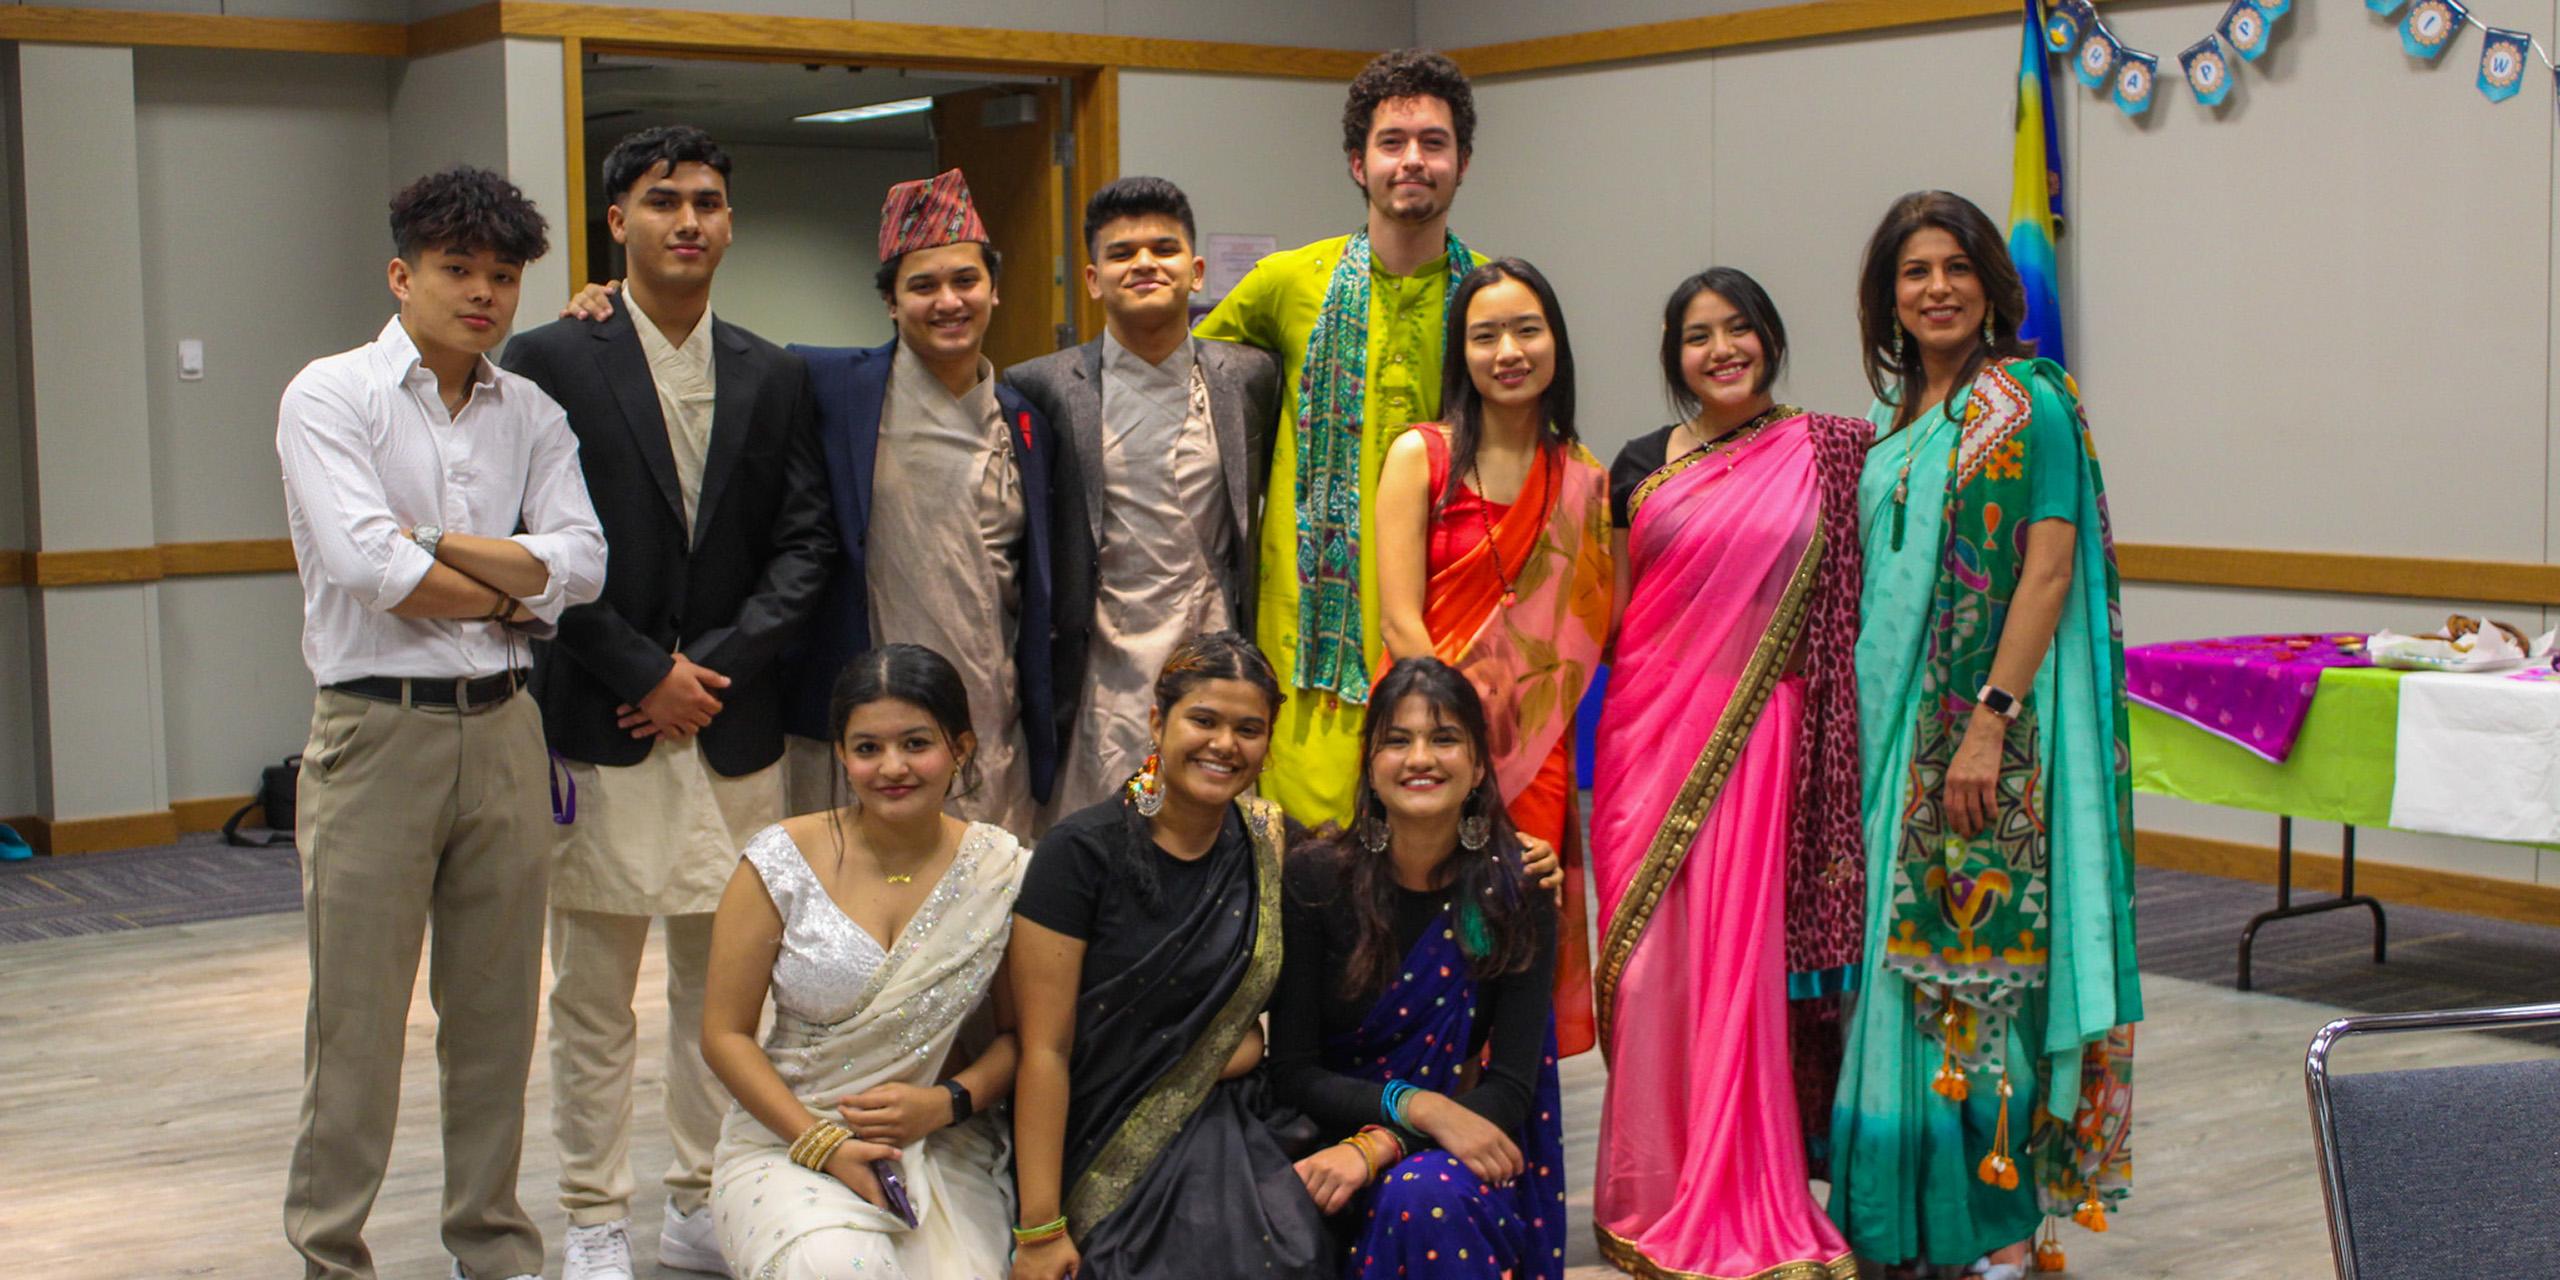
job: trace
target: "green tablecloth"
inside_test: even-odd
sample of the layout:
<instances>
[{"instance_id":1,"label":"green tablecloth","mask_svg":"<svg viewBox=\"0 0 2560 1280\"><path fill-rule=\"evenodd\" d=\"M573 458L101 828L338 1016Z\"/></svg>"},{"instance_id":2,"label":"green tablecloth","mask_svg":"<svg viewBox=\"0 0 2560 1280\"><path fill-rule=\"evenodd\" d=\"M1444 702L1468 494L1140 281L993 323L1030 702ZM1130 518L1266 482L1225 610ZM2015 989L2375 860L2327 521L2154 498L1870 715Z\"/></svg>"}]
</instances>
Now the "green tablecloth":
<instances>
[{"instance_id":1,"label":"green tablecloth","mask_svg":"<svg viewBox=\"0 0 2560 1280\"><path fill-rule=\"evenodd\" d=\"M2388 827L2394 793L2399 684L2405 673L2370 667L2331 669L2322 673L2319 687L2286 762L2273 764L2232 742L2138 703L2131 706L2132 779L2136 790L2216 805L2373 828Z\"/></svg>"}]
</instances>

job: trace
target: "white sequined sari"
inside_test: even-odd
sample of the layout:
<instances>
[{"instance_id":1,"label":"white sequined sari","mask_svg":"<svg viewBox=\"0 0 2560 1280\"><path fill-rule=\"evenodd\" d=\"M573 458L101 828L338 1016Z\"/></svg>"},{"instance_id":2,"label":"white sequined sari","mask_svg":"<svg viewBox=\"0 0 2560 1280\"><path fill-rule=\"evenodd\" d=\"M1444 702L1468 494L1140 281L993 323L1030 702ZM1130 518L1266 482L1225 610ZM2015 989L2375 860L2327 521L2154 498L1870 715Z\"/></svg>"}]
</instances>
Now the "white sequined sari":
<instances>
[{"instance_id":1,"label":"white sequined sari","mask_svg":"<svg viewBox=\"0 0 2560 1280\"><path fill-rule=\"evenodd\" d=\"M1008 939L1012 906L1030 852L1002 828L974 823L947 872L887 952L829 900L805 857L779 825L759 833L746 849L785 923L772 983L777 1014L764 1046L775 1068L815 1119L836 1117L837 1101L883 1083L935 1086L969 1015L982 1005ZM919 1225L911 1229L829 1176L802 1169L787 1158L788 1143L740 1108L731 1108L715 1156L711 1204L723 1252L738 1280L828 1280L852 1274L938 1280L1000 1280L1008 1273L1012 1211L1008 1133L990 1113L937 1131L906 1150L900 1163Z\"/></svg>"}]
</instances>

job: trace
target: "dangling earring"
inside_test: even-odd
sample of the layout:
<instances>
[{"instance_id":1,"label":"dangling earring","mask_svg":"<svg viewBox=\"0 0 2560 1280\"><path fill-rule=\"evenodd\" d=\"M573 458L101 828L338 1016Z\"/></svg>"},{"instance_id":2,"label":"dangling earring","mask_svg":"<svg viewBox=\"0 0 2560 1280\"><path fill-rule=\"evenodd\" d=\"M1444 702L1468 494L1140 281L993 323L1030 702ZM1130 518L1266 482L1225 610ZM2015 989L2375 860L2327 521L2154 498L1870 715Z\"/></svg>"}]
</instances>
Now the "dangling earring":
<instances>
[{"instance_id":1,"label":"dangling earring","mask_svg":"<svg viewBox=\"0 0 2560 1280\"><path fill-rule=\"evenodd\" d=\"M1152 818L1161 812L1164 804L1163 786L1159 771L1160 765L1159 753L1152 750L1142 767L1125 785L1125 790L1132 800L1136 811L1142 816Z\"/></svg>"},{"instance_id":2,"label":"dangling earring","mask_svg":"<svg viewBox=\"0 0 2560 1280\"><path fill-rule=\"evenodd\" d=\"M1987 309L1983 329L1983 342L1987 348L1996 346L1996 335L1995 331L1996 309Z\"/></svg>"},{"instance_id":3,"label":"dangling earring","mask_svg":"<svg viewBox=\"0 0 2560 1280\"><path fill-rule=\"evenodd\" d=\"M1390 844L1390 831L1380 812L1367 801L1362 801L1360 815L1355 823L1357 837L1363 847L1372 854L1383 854Z\"/></svg>"},{"instance_id":4,"label":"dangling earring","mask_svg":"<svg viewBox=\"0 0 2560 1280\"><path fill-rule=\"evenodd\" d=\"M1477 852L1485 849L1490 840L1491 826L1488 810L1490 806L1480 802L1481 792L1468 799L1465 813L1459 826L1458 840L1461 846L1470 852Z\"/></svg>"},{"instance_id":5,"label":"dangling earring","mask_svg":"<svg viewBox=\"0 0 2560 1280\"><path fill-rule=\"evenodd\" d=\"M1908 354L1911 343L1911 337L1898 318L1895 322L1895 353L1897 361L1904 361L1908 359Z\"/></svg>"}]
</instances>

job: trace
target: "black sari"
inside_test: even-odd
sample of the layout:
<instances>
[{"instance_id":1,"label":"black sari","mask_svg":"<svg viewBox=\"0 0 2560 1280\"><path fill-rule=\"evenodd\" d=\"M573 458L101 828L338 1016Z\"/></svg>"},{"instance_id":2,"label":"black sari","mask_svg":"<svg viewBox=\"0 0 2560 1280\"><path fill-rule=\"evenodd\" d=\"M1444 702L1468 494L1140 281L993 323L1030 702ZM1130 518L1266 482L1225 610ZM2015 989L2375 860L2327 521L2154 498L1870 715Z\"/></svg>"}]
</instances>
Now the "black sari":
<instances>
[{"instance_id":1,"label":"black sari","mask_svg":"<svg viewBox=\"0 0 2560 1280\"><path fill-rule=\"evenodd\" d=\"M1281 819L1275 806L1251 798L1238 803L1201 870L1206 882L1185 901L1168 902L1161 934L1138 956L1101 960L1089 944L1078 1000L1062 1177L1065 1210L1087 1280L1210 1280L1222 1276L1314 1280L1331 1276L1327 1230L1274 1126L1286 1120L1261 1069L1235 1081L1219 1081L1219 1074L1264 1011L1279 971ZM1094 845L1137 838L1113 800L1066 820L1044 841ZM1103 895L1136 892L1116 877L1098 886Z\"/></svg>"}]
</instances>

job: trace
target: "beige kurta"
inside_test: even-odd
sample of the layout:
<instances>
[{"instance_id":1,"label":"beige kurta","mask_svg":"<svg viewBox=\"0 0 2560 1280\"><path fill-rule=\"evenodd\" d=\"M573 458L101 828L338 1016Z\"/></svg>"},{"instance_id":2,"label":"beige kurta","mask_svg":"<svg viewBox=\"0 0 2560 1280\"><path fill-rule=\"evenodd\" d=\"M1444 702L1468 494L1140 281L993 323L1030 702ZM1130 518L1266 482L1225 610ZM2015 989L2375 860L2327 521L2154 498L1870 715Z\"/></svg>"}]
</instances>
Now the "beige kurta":
<instances>
[{"instance_id":1,"label":"beige kurta","mask_svg":"<svg viewBox=\"0 0 2560 1280\"><path fill-rule=\"evenodd\" d=\"M954 797L949 810L966 820L987 822L1027 838L1035 829L1014 656L1019 614L1019 572L1014 550L1025 530L1025 499L998 405L992 366L981 356L978 381L963 396L954 397L902 341L894 355L873 473L873 498L867 534L868 593L874 643L914 643L934 649L955 664L967 688L977 744L977 787Z\"/></svg>"},{"instance_id":2,"label":"beige kurta","mask_svg":"<svg viewBox=\"0 0 2560 1280\"><path fill-rule=\"evenodd\" d=\"M1103 343L1101 468L1106 494L1089 680L1080 692L1075 735L1064 760L1052 814L1062 816L1106 798L1142 765L1152 746L1149 722L1154 681L1174 649L1193 636L1233 625L1218 570L1231 558L1235 534L1196 343L1187 340L1161 365L1151 365L1106 333Z\"/></svg>"},{"instance_id":3,"label":"beige kurta","mask_svg":"<svg viewBox=\"0 0 2560 1280\"><path fill-rule=\"evenodd\" d=\"M783 815L783 773L778 764L733 779L712 769L696 741L659 741L642 761L626 767L563 761L577 789L577 817L567 829L553 878L551 905L565 909L635 915L673 915L714 911L746 839ZM671 345L645 316L635 315L635 329L648 359L678 476L688 537L693 534L714 413L713 319L707 311L681 346Z\"/></svg>"}]
</instances>

